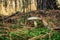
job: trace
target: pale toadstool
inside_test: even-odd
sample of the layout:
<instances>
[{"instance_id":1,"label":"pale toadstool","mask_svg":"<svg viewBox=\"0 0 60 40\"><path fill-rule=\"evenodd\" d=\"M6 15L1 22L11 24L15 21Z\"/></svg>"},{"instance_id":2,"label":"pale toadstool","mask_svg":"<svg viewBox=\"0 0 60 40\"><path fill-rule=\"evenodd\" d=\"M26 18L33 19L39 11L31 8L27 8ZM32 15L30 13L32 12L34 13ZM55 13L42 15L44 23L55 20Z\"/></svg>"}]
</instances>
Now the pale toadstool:
<instances>
[{"instance_id":1,"label":"pale toadstool","mask_svg":"<svg viewBox=\"0 0 60 40\"><path fill-rule=\"evenodd\" d=\"M48 25L48 24L44 19L37 17L30 17L26 20L34 20L34 25L36 28L37 26L37 22L35 20L41 20L44 26L47 27Z\"/></svg>"}]
</instances>

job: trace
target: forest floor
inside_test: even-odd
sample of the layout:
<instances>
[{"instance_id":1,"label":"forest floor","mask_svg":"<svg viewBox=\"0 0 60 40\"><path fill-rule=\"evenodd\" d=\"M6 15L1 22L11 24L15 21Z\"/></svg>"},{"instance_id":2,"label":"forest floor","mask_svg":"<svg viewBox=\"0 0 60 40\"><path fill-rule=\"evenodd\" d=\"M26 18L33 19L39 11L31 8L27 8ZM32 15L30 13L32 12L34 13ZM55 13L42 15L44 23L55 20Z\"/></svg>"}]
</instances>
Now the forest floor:
<instances>
[{"instance_id":1,"label":"forest floor","mask_svg":"<svg viewBox=\"0 0 60 40\"><path fill-rule=\"evenodd\" d=\"M3 40L44 40L42 39L47 40L55 40L53 39L58 40L59 40L60 36L60 33L59 33L55 31L57 30L60 31L60 11L58 10L34 10L36 11L32 11L27 13L22 13L18 12L14 14L7 17L2 17L4 18L0 19L0 39ZM34 20L30 21L26 20L30 17L37 17L42 18L42 20L46 21L48 24L48 26L46 27L55 28L56 30L53 30L46 28L45 27L43 23L42 21L41 23L41 21L37 19L38 20L35 20L37 23L37 27L35 27L33 22ZM53 36L54 33L55 36ZM2 21L2 19L3 19L3 20ZM41 37L41 38L40 39L40 37Z\"/></svg>"}]
</instances>

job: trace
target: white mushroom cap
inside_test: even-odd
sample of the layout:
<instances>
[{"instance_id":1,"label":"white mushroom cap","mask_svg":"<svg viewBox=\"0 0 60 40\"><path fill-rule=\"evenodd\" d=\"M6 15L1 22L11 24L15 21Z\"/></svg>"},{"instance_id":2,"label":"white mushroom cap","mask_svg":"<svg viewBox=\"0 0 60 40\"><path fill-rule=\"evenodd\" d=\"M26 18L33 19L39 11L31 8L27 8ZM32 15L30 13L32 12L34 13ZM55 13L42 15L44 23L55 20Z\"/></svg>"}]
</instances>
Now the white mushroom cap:
<instances>
[{"instance_id":1,"label":"white mushroom cap","mask_svg":"<svg viewBox=\"0 0 60 40\"><path fill-rule=\"evenodd\" d=\"M37 17L30 17L26 20L34 20L38 19L41 20L41 18Z\"/></svg>"}]
</instances>

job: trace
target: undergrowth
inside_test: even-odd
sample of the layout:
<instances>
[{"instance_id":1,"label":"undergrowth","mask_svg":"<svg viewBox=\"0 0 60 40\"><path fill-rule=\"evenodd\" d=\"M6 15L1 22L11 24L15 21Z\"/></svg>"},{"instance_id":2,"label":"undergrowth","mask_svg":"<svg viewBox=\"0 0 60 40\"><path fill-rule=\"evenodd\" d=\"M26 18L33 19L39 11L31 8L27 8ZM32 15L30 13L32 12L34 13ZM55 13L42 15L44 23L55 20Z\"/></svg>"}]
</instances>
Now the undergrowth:
<instances>
[{"instance_id":1,"label":"undergrowth","mask_svg":"<svg viewBox=\"0 0 60 40\"><path fill-rule=\"evenodd\" d=\"M12 40L10 39L15 40L27 40L34 37L41 35L44 35L50 32L52 30L50 30L46 28L36 28L31 30L27 29L21 30L12 31L9 33L9 37L4 36L0 36L0 40ZM49 35L46 35L46 37L37 39L38 40L60 40L60 33L55 31L52 32L53 35L49 38Z\"/></svg>"}]
</instances>

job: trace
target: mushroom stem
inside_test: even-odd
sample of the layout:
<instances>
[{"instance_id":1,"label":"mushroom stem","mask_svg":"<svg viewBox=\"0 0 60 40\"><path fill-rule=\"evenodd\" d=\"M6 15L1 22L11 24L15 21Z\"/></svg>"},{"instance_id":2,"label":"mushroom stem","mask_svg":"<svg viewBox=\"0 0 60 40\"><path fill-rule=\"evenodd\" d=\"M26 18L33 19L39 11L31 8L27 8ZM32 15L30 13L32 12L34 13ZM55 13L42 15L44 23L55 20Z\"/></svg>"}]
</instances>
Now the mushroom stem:
<instances>
[{"instance_id":1,"label":"mushroom stem","mask_svg":"<svg viewBox=\"0 0 60 40\"><path fill-rule=\"evenodd\" d=\"M34 21L34 27L37 27L37 23L38 22Z\"/></svg>"}]
</instances>

